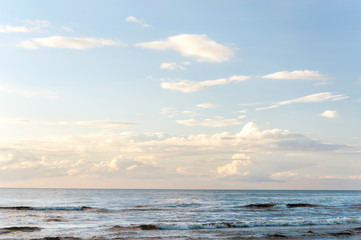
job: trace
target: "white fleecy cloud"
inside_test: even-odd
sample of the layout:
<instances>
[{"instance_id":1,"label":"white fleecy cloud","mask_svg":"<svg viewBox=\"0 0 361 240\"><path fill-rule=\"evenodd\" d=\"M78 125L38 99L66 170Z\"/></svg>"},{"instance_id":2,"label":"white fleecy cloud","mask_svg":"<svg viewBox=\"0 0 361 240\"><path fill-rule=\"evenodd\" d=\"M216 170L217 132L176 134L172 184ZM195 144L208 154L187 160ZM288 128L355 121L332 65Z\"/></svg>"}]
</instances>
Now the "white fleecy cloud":
<instances>
[{"instance_id":1,"label":"white fleecy cloud","mask_svg":"<svg viewBox=\"0 0 361 240\"><path fill-rule=\"evenodd\" d=\"M91 127L108 128L120 128L127 127L133 125L137 124L136 123L130 122L114 121L110 120L101 120L81 121L57 121L53 122L49 121L39 121L28 119L11 119L7 120L4 121L6 121L21 124L43 125L60 126L87 126Z\"/></svg>"},{"instance_id":2,"label":"white fleecy cloud","mask_svg":"<svg viewBox=\"0 0 361 240\"><path fill-rule=\"evenodd\" d=\"M214 109L218 108L218 105L209 103L200 103L202 104L197 104L196 107L204 109Z\"/></svg>"},{"instance_id":3,"label":"white fleecy cloud","mask_svg":"<svg viewBox=\"0 0 361 240\"><path fill-rule=\"evenodd\" d=\"M197 160L198 166L212 170L213 165L213 173L222 178L229 176L243 176L249 172L246 167L250 165L249 157L242 153L254 153L269 151L288 151L305 153L307 151L335 151L346 146L324 143L308 138L300 134L295 134L286 130L276 129L270 129L260 130L254 123L248 122L239 133L229 133L225 132L212 134L201 134L180 136L161 133L138 134L127 132L115 134L95 134L79 136L59 137L50 137L42 139L34 139L0 142L0 179L17 179L76 175L92 177L102 175L108 177L110 173L115 177L137 177L141 176L146 177L161 178L168 174L189 166L189 160ZM213 160L212 165L206 165L212 158L225 159L229 158L232 156L231 162L219 167L218 160Z\"/></svg>"},{"instance_id":4,"label":"white fleecy cloud","mask_svg":"<svg viewBox=\"0 0 361 240\"><path fill-rule=\"evenodd\" d=\"M0 33L20 33L39 32L44 31L50 24L50 22L46 20L25 20L21 22L25 23L21 26L1 25L0 28Z\"/></svg>"},{"instance_id":5,"label":"white fleecy cloud","mask_svg":"<svg viewBox=\"0 0 361 240\"><path fill-rule=\"evenodd\" d=\"M112 46L121 45L121 43L117 41L108 39L96 38L76 38L60 36L53 36L51 37L39 38L35 38L30 40L26 40L19 43L19 47L29 49L37 49L41 47L58 48L66 48L79 50L83 50L89 48L99 47L106 46Z\"/></svg>"},{"instance_id":6,"label":"white fleecy cloud","mask_svg":"<svg viewBox=\"0 0 361 240\"><path fill-rule=\"evenodd\" d=\"M234 154L232 157L233 161L232 162L225 165L217 168L217 173L218 177L225 178L223 177L240 176L244 176L249 175L249 171L245 170L245 167L249 165L251 163L249 157L243 154Z\"/></svg>"},{"instance_id":7,"label":"white fleecy cloud","mask_svg":"<svg viewBox=\"0 0 361 240\"><path fill-rule=\"evenodd\" d=\"M343 100L348 98L348 96L343 94L334 94L330 92L321 92L323 93L318 93L305 96L289 100L283 101L278 102L270 106L255 109L258 111L259 110L263 110L275 108L285 105L287 105L297 103L315 103L331 101L338 101Z\"/></svg>"},{"instance_id":8,"label":"white fleecy cloud","mask_svg":"<svg viewBox=\"0 0 361 240\"><path fill-rule=\"evenodd\" d=\"M146 23L145 22L143 18L137 18L133 16L130 16L126 18L125 21L128 22L129 22L142 25L142 27L150 27L152 26Z\"/></svg>"},{"instance_id":9,"label":"white fleecy cloud","mask_svg":"<svg viewBox=\"0 0 361 240\"><path fill-rule=\"evenodd\" d=\"M262 76L262 78L269 79L295 79L314 80L327 80L328 78L328 76L324 75L319 73L319 71L305 70L297 70L295 71L290 72L288 71L283 71L270 74Z\"/></svg>"},{"instance_id":10,"label":"white fleecy cloud","mask_svg":"<svg viewBox=\"0 0 361 240\"><path fill-rule=\"evenodd\" d=\"M175 62L164 62L160 64L160 68L162 69L175 70L186 70L186 65L191 65L191 63L189 62L183 62L179 64Z\"/></svg>"},{"instance_id":11,"label":"white fleecy cloud","mask_svg":"<svg viewBox=\"0 0 361 240\"><path fill-rule=\"evenodd\" d=\"M162 82L160 86L164 89L174 90L186 93L199 91L207 87L219 85L225 85L234 82L240 82L250 79L248 78L250 77L241 75L239 76L232 76L228 78L224 78L213 80L209 80L198 82L191 81L187 80L183 80L176 82Z\"/></svg>"},{"instance_id":12,"label":"white fleecy cloud","mask_svg":"<svg viewBox=\"0 0 361 240\"><path fill-rule=\"evenodd\" d=\"M254 148L263 149L289 150L312 151L329 151L333 149L337 149L348 146L333 144L323 143L318 140L311 139L304 136L300 134L294 134L287 130L275 129L271 129L261 130L252 122L248 122L237 135L238 139L246 140L244 142L246 149Z\"/></svg>"},{"instance_id":13,"label":"white fleecy cloud","mask_svg":"<svg viewBox=\"0 0 361 240\"><path fill-rule=\"evenodd\" d=\"M171 49L178 52L185 57L195 58L197 61L218 62L228 61L227 60L234 55L234 51L230 48L216 42L211 39L206 35L188 34L181 34L179 35L171 36L166 40L138 43L137 46L158 50L162 50Z\"/></svg>"},{"instance_id":14,"label":"white fleecy cloud","mask_svg":"<svg viewBox=\"0 0 361 240\"><path fill-rule=\"evenodd\" d=\"M30 90L17 87L12 87L8 86L0 85L0 92L2 92L17 95L30 98L41 98L55 100L53 99L58 99L58 95L56 93L48 91L44 91Z\"/></svg>"},{"instance_id":15,"label":"white fleecy cloud","mask_svg":"<svg viewBox=\"0 0 361 240\"><path fill-rule=\"evenodd\" d=\"M194 126L213 127L223 127L230 126L239 125L243 124L237 119L226 119L222 117L213 117L215 118L201 119L203 120L191 119L177 120L176 122L183 125L188 126Z\"/></svg>"},{"instance_id":16,"label":"white fleecy cloud","mask_svg":"<svg viewBox=\"0 0 361 240\"><path fill-rule=\"evenodd\" d=\"M338 117L338 112L334 110L328 110L324 111L324 112L319 115L326 118L334 118Z\"/></svg>"}]
</instances>

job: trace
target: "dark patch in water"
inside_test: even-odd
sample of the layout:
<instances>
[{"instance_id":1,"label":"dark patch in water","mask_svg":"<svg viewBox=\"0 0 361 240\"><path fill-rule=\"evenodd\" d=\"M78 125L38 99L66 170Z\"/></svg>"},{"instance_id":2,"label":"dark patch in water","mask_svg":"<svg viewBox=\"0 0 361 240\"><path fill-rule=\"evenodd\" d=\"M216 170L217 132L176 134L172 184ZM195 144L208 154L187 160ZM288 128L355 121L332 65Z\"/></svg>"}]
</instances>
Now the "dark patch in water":
<instances>
[{"instance_id":1,"label":"dark patch in water","mask_svg":"<svg viewBox=\"0 0 361 240\"><path fill-rule=\"evenodd\" d=\"M0 207L1 210L32 210L32 208L27 206L16 206L12 207Z\"/></svg>"},{"instance_id":2,"label":"dark patch in water","mask_svg":"<svg viewBox=\"0 0 361 240\"><path fill-rule=\"evenodd\" d=\"M138 227L142 230L157 230L158 229L156 225L150 224L144 224L146 225L141 225Z\"/></svg>"},{"instance_id":3,"label":"dark patch in water","mask_svg":"<svg viewBox=\"0 0 361 240\"><path fill-rule=\"evenodd\" d=\"M130 227L125 227L117 225L116 225L112 227L111 226L111 230L135 230L133 229L138 230L160 230L156 225L150 224L142 224L142 225Z\"/></svg>"},{"instance_id":4,"label":"dark patch in water","mask_svg":"<svg viewBox=\"0 0 361 240\"><path fill-rule=\"evenodd\" d=\"M287 204L285 205L289 208L293 208L308 207L318 207L318 205L311 204L305 203L298 203L294 204Z\"/></svg>"},{"instance_id":5,"label":"dark patch in water","mask_svg":"<svg viewBox=\"0 0 361 240\"><path fill-rule=\"evenodd\" d=\"M42 229L38 227L6 227L4 228L0 228L0 234L5 234L15 232L30 232L39 231Z\"/></svg>"},{"instance_id":6,"label":"dark patch in water","mask_svg":"<svg viewBox=\"0 0 361 240\"><path fill-rule=\"evenodd\" d=\"M10 207L0 207L0 210L9 210L28 211L85 211L94 210L94 208L85 206L75 207L39 207L21 206L14 206Z\"/></svg>"},{"instance_id":7,"label":"dark patch in water","mask_svg":"<svg viewBox=\"0 0 361 240\"><path fill-rule=\"evenodd\" d=\"M254 209L266 209L271 208L277 205L278 204L248 204L250 205L246 205L243 207Z\"/></svg>"},{"instance_id":8,"label":"dark patch in water","mask_svg":"<svg viewBox=\"0 0 361 240\"><path fill-rule=\"evenodd\" d=\"M82 240L81 238L73 237L44 237L46 238L34 239L31 240ZM99 239L97 238L97 240L101 240Z\"/></svg>"},{"instance_id":9,"label":"dark patch in water","mask_svg":"<svg viewBox=\"0 0 361 240\"><path fill-rule=\"evenodd\" d=\"M266 238L273 239L289 239L289 237L285 235L279 234L275 233L277 234L272 234L266 235Z\"/></svg>"},{"instance_id":10,"label":"dark patch in water","mask_svg":"<svg viewBox=\"0 0 361 240\"><path fill-rule=\"evenodd\" d=\"M361 204L354 204L356 205L351 205L351 207L356 208L360 208L361 210Z\"/></svg>"},{"instance_id":11,"label":"dark patch in water","mask_svg":"<svg viewBox=\"0 0 361 240\"><path fill-rule=\"evenodd\" d=\"M343 232L330 233L329 235L336 237L345 237L354 235L351 233L353 232L345 231L341 231Z\"/></svg>"},{"instance_id":12,"label":"dark patch in water","mask_svg":"<svg viewBox=\"0 0 361 240\"><path fill-rule=\"evenodd\" d=\"M138 208L135 208L131 209L123 209L118 211L123 212L135 212L139 211L137 212L154 211L163 211L166 209L150 209Z\"/></svg>"},{"instance_id":13,"label":"dark patch in water","mask_svg":"<svg viewBox=\"0 0 361 240\"><path fill-rule=\"evenodd\" d=\"M64 222L64 219L63 219L59 217L57 218L50 218L46 219L46 222Z\"/></svg>"}]
</instances>

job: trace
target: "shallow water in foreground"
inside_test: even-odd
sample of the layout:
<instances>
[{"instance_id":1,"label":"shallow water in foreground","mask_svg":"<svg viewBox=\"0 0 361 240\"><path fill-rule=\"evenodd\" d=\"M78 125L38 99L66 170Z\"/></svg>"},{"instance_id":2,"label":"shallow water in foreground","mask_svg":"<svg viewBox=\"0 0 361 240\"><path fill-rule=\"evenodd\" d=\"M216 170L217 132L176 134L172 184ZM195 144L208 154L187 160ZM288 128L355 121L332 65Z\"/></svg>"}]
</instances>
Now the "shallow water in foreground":
<instances>
[{"instance_id":1,"label":"shallow water in foreground","mask_svg":"<svg viewBox=\"0 0 361 240\"><path fill-rule=\"evenodd\" d=\"M220 190L99 190L77 189L0 189L0 239L52 239L72 238L87 239L287 239L303 239L331 239L344 238L361 239L361 191L282 191Z\"/></svg>"}]
</instances>

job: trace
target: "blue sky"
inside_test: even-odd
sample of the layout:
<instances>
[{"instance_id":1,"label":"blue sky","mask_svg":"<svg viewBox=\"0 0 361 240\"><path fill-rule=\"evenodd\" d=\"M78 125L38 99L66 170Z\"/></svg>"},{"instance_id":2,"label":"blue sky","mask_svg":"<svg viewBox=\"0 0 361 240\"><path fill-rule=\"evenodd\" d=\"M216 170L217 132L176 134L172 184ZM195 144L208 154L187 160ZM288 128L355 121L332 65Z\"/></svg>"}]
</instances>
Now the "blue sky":
<instances>
[{"instance_id":1,"label":"blue sky","mask_svg":"<svg viewBox=\"0 0 361 240\"><path fill-rule=\"evenodd\" d=\"M0 127L0 187L86 187L109 188L220 188L243 189L361 189L361 131L358 126L361 119L361 44L361 3L357 1L304 1L0 1L0 8Z\"/></svg>"}]
</instances>

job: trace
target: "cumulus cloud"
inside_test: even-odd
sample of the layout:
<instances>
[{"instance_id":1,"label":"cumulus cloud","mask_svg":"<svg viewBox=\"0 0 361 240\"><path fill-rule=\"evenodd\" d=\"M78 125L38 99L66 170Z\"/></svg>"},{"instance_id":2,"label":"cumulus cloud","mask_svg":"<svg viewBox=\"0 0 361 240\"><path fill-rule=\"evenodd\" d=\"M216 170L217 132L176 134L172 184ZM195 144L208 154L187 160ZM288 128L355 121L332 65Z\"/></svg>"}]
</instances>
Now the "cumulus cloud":
<instances>
[{"instance_id":1,"label":"cumulus cloud","mask_svg":"<svg viewBox=\"0 0 361 240\"><path fill-rule=\"evenodd\" d=\"M228 84L232 82L239 82L244 81L249 79L249 77L240 75L241 76L232 76L228 78L224 78L213 80L209 80L198 82L191 81L187 80L183 80L176 82L162 82L161 85L162 88L167 89L174 90L186 93L199 91L207 87L219 85L224 85Z\"/></svg>"},{"instance_id":2,"label":"cumulus cloud","mask_svg":"<svg viewBox=\"0 0 361 240\"><path fill-rule=\"evenodd\" d=\"M256 124L252 122L248 122L237 135L238 139L245 140L244 143L247 148L254 149L266 149L300 151L330 151L346 147L345 145L331 144L308 138L300 134L291 133L290 131L286 130L276 129L272 129L260 130Z\"/></svg>"},{"instance_id":3,"label":"cumulus cloud","mask_svg":"<svg viewBox=\"0 0 361 240\"><path fill-rule=\"evenodd\" d=\"M0 85L0 92L2 92L17 95L30 98L41 98L55 100L53 99L58 99L58 95L56 93L48 91L44 91L34 90L25 89L17 87L15 87Z\"/></svg>"},{"instance_id":4,"label":"cumulus cloud","mask_svg":"<svg viewBox=\"0 0 361 240\"><path fill-rule=\"evenodd\" d=\"M319 73L319 71L303 70L297 70L295 71L290 72L288 71L283 71L270 74L262 76L262 78L269 79L296 79L315 80L325 80L329 78L325 75Z\"/></svg>"},{"instance_id":5,"label":"cumulus cloud","mask_svg":"<svg viewBox=\"0 0 361 240\"><path fill-rule=\"evenodd\" d=\"M218 62L228 61L227 60L234 55L234 51L230 48L216 42L211 39L206 35L188 34L181 34L179 35L171 36L166 40L138 43L137 46L158 50L162 50L171 49L178 52L185 57L195 58L197 61Z\"/></svg>"},{"instance_id":6,"label":"cumulus cloud","mask_svg":"<svg viewBox=\"0 0 361 240\"><path fill-rule=\"evenodd\" d=\"M333 94L330 92L321 92L323 93L318 93L305 96L289 100L283 101L278 102L270 106L258 108L255 110L263 110L275 108L285 105L287 105L297 103L315 103L331 101L338 101L343 100L348 98L348 96L343 94Z\"/></svg>"},{"instance_id":7,"label":"cumulus cloud","mask_svg":"<svg viewBox=\"0 0 361 240\"><path fill-rule=\"evenodd\" d=\"M249 175L250 171L245 170L245 167L249 165L251 163L249 157L243 154L234 154L232 157L233 161L232 162L225 165L217 168L217 173L218 177L224 178L225 177L240 176L244 176Z\"/></svg>"},{"instance_id":8,"label":"cumulus cloud","mask_svg":"<svg viewBox=\"0 0 361 240\"><path fill-rule=\"evenodd\" d=\"M334 118L338 117L338 112L334 110L328 110L324 111L324 112L319 115L326 118Z\"/></svg>"},{"instance_id":9,"label":"cumulus cloud","mask_svg":"<svg viewBox=\"0 0 361 240\"><path fill-rule=\"evenodd\" d=\"M222 127L238 125L243 124L237 119L226 119L222 117L217 117L210 119L211 118L199 120L194 119L190 119L178 120L176 122L183 125L190 126L194 126L213 127Z\"/></svg>"},{"instance_id":10,"label":"cumulus cloud","mask_svg":"<svg viewBox=\"0 0 361 240\"><path fill-rule=\"evenodd\" d=\"M20 33L39 32L44 31L50 24L50 22L46 20L23 20L25 21L21 21L25 24L21 26L1 25L0 28L0 33Z\"/></svg>"},{"instance_id":11,"label":"cumulus cloud","mask_svg":"<svg viewBox=\"0 0 361 240\"><path fill-rule=\"evenodd\" d=\"M133 16L130 16L126 18L125 21L128 22L142 25L142 27L151 27L151 25L150 25L146 23L145 23L143 18L140 18L140 19Z\"/></svg>"},{"instance_id":12,"label":"cumulus cloud","mask_svg":"<svg viewBox=\"0 0 361 240\"><path fill-rule=\"evenodd\" d=\"M48 121L37 121L29 119L11 119L10 122L21 124L44 125L61 126L87 126L91 127L108 128L121 128L133 125L137 124L136 123L130 122L114 121L108 120L102 120L82 121L58 121L54 122Z\"/></svg>"},{"instance_id":13,"label":"cumulus cloud","mask_svg":"<svg viewBox=\"0 0 361 240\"><path fill-rule=\"evenodd\" d=\"M173 135L161 133L140 133L123 132L115 134L93 134L80 136L58 137L49 137L41 139L11 140L0 142L0 179L6 180L13 179L23 179L60 176L81 176L88 179L98 176L120 178L118 177L135 178L161 178L176 173L190 174L190 167L195 168L199 167L205 169L204 174L211 178L215 174L220 178L254 176L254 169L245 169L252 165L248 155L268 151L283 151L304 153L308 151L335 151L346 146L324 143L308 138L300 134L295 134L286 130L276 129L269 129L261 130L254 123L249 122L237 133L231 133L223 132L210 134ZM189 166L189 163L196 161L198 165ZM229 159L227 163L223 165L219 162ZM307 141L307 145L301 144Z\"/></svg>"},{"instance_id":14,"label":"cumulus cloud","mask_svg":"<svg viewBox=\"0 0 361 240\"><path fill-rule=\"evenodd\" d=\"M51 37L40 38L36 38L29 40L27 40L20 42L19 47L29 49L37 49L41 47L58 48L68 48L72 49L83 50L89 48L120 45L121 43L114 40L98 38L77 38L58 36L53 36Z\"/></svg>"}]
</instances>

